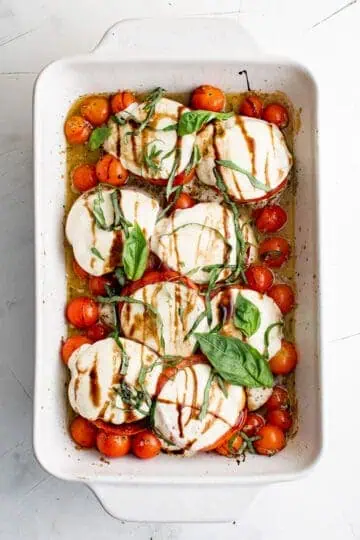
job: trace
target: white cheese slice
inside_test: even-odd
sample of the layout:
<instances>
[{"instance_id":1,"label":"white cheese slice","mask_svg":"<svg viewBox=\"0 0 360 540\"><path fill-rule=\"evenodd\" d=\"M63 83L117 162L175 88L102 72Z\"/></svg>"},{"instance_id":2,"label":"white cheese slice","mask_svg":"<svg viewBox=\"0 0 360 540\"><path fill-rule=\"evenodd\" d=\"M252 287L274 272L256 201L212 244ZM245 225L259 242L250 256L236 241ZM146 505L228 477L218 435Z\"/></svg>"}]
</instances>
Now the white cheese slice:
<instances>
[{"instance_id":1,"label":"white cheese slice","mask_svg":"<svg viewBox=\"0 0 360 540\"><path fill-rule=\"evenodd\" d=\"M267 187L268 191L253 185L247 175L224 166L218 167L229 194L233 199L243 202L253 202L269 197L284 186L293 162L292 157L288 149L283 135L276 125L258 119L236 115L227 120L210 124L198 134L197 139L202 158L197 168L198 178L204 183L216 187L216 181L213 171L215 160L224 160L231 161L249 173Z\"/></svg>"},{"instance_id":2,"label":"white cheese slice","mask_svg":"<svg viewBox=\"0 0 360 540\"><path fill-rule=\"evenodd\" d=\"M210 273L201 269L205 266L226 263L232 265L236 265L236 238L233 214L228 208L215 202L198 204L191 208L177 210L168 218L164 218L157 223L151 241L151 250L169 267L185 275L189 274L190 278L197 283L205 283L209 281ZM242 211L239 221L244 241L248 243L246 258L247 265L257 258L257 243L246 211ZM232 270L225 270L218 276L218 281L225 278L230 274Z\"/></svg>"},{"instance_id":3,"label":"white cheese slice","mask_svg":"<svg viewBox=\"0 0 360 540\"><path fill-rule=\"evenodd\" d=\"M73 248L74 256L79 265L91 275L98 276L105 274L114 270L121 260L122 246L125 239L124 233L120 230L104 230L97 225L94 215L94 204L99 204L104 216L106 228L114 224L114 209L111 196L116 190L106 186L102 186L100 192L100 202L96 202L99 196L99 189L93 189L84 193L76 200L71 208L67 218L65 231L67 239ZM155 199L140 191L125 188L117 191L119 205L126 220L131 223L138 223L146 238L149 239L153 231L159 208L159 204Z\"/></svg>"},{"instance_id":4,"label":"white cheese slice","mask_svg":"<svg viewBox=\"0 0 360 540\"><path fill-rule=\"evenodd\" d=\"M195 140L195 134L191 134L180 137L175 129L167 131L163 129L177 124L181 115L190 110L180 103L167 98L160 98L155 107L155 112L148 124L140 133L135 134L139 124L130 119L135 119L140 122L147 118L146 103L133 103L126 109L117 114L118 118L128 120L123 126L110 119L109 125L111 132L110 137L104 142L104 149L109 153L120 159L124 167L136 175L145 178L168 179L175 166L176 175L184 171L190 160ZM177 168L175 163L177 151L179 155L179 162Z\"/></svg>"},{"instance_id":5,"label":"white cheese slice","mask_svg":"<svg viewBox=\"0 0 360 540\"><path fill-rule=\"evenodd\" d=\"M258 409L266 403L272 394L273 390L272 388L264 387L257 388L246 388L247 402L247 406L249 411L254 411Z\"/></svg>"},{"instance_id":6,"label":"white cheese slice","mask_svg":"<svg viewBox=\"0 0 360 540\"><path fill-rule=\"evenodd\" d=\"M68 389L69 401L74 411L87 419L92 420L100 419L117 424L136 421L149 414L150 404L148 399L144 400L139 393L143 388L150 398L155 395L158 378L162 370L162 363L158 355L145 346L127 339L119 338L123 348L123 352L113 338L107 338L90 345L83 345L71 355L68 364L71 374L71 378ZM125 382L127 387L135 398L139 398L139 406L135 408L123 401L119 384ZM139 387L138 381L142 366L146 371L143 387ZM124 362L128 362L126 375L120 375L120 370Z\"/></svg>"},{"instance_id":7,"label":"white cheese slice","mask_svg":"<svg viewBox=\"0 0 360 540\"><path fill-rule=\"evenodd\" d=\"M226 385L228 396L225 396L215 380L211 383L207 407L203 419L199 419L201 408L204 402L205 389L212 369L206 364L197 364L179 371L173 380L169 380L162 389L157 399L154 414L154 423L164 449L171 452L180 451L186 455L190 455L213 446L230 429L235 426L246 403L244 388L240 386Z\"/></svg>"},{"instance_id":8,"label":"white cheese slice","mask_svg":"<svg viewBox=\"0 0 360 540\"><path fill-rule=\"evenodd\" d=\"M125 303L121 311L121 325L124 335L129 338L144 343L149 347L163 354L187 357L192 354L197 340L192 335L186 340L184 339L187 334L200 314L204 312L204 300L196 291L187 287L179 282L161 282L155 284L147 285L135 292L131 297L140 302L150 304L156 310L158 317L140 303ZM202 332L208 331L207 319L203 319L195 331ZM163 351L161 336L165 347Z\"/></svg>"}]
</instances>

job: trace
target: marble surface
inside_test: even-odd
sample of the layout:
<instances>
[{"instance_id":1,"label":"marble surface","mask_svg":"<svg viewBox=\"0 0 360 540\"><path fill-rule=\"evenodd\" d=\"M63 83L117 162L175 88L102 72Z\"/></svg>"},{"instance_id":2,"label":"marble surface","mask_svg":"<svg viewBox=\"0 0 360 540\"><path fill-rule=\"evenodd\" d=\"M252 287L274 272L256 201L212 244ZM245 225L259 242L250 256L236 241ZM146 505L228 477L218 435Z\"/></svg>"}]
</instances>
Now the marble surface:
<instances>
[{"instance_id":1,"label":"marble surface","mask_svg":"<svg viewBox=\"0 0 360 540\"><path fill-rule=\"evenodd\" d=\"M305 538L349 539L360 538L360 493L358 489L360 432L357 426L357 401L360 372L360 320L356 303L360 300L360 288L356 286L360 256L357 247L360 186L359 136L360 112L358 101L360 80L356 54L360 47L360 3L356 0L303 0L199 0L195 1L137 0L127 3L111 0L101 3L94 0L2 0L0 4L0 293L0 452L0 539L73 539L82 535L89 540L101 538L160 539L184 540L218 538L253 540L299 540ZM93 48L105 30L116 20L127 17L218 13L239 18L242 24L254 33L263 50L283 53L307 62L315 73L320 85L321 125L320 139L322 176L328 184L325 208L328 236L325 249L326 339L329 345L325 361L327 373L327 414L328 444L323 461L310 477L297 482L263 488L238 522L225 524L167 525L123 523L108 517L88 488L63 482L47 475L35 461L31 441L34 320L33 223L31 107L33 83L39 70L51 60Z\"/></svg>"}]
</instances>

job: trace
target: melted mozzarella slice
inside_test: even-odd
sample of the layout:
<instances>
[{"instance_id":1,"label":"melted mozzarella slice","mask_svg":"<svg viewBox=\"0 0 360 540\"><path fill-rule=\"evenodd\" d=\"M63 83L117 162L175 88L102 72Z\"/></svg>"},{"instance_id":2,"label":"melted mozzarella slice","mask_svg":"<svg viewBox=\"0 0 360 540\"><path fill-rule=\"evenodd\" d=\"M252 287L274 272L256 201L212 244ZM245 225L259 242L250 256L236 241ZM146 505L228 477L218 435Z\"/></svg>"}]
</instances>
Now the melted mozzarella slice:
<instances>
[{"instance_id":1,"label":"melted mozzarella slice","mask_svg":"<svg viewBox=\"0 0 360 540\"><path fill-rule=\"evenodd\" d=\"M240 414L245 405L245 393L242 386L226 385L228 396L226 398L215 379L211 383L206 410L203 419L199 419L201 408L204 402L206 386L212 371L208 364L197 364L179 371L173 380L169 380L162 389L157 399L154 414L154 422L156 430L162 437L161 441L163 448L169 451L182 451L186 456L213 446L226 432L236 424Z\"/></svg>"},{"instance_id":2,"label":"melted mozzarella slice","mask_svg":"<svg viewBox=\"0 0 360 540\"><path fill-rule=\"evenodd\" d=\"M117 424L136 421L149 414L150 406L150 398L155 395L157 381L162 370L162 363L158 355L145 346L127 339L119 338L123 351L113 338L108 338L89 345L83 345L72 354L68 364L71 374L71 378L68 389L69 401L74 411L87 419L92 420L100 419ZM131 393L135 401L139 400L135 407L123 400L123 395L124 382L126 391ZM139 376L142 370L145 376L143 384L139 386ZM124 363L128 365L125 376L120 374L120 370L124 367ZM150 397L144 398L142 392Z\"/></svg>"},{"instance_id":3,"label":"melted mozzarella slice","mask_svg":"<svg viewBox=\"0 0 360 540\"><path fill-rule=\"evenodd\" d=\"M91 275L98 276L113 271L121 260L122 246L125 238L122 230L110 230L114 223L114 207L111 197L115 189L103 186L100 191L96 189L90 190L81 195L74 203L68 215L65 230L67 239L73 248L74 256L79 265ZM144 193L130 189L117 190L119 206L125 219L131 223L138 223L146 238L149 239L153 231L159 207L158 202ZM98 216L100 208L100 219L102 213L106 230L99 227L95 219L94 209Z\"/></svg>"},{"instance_id":4,"label":"melted mozzarella slice","mask_svg":"<svg viewBox=\"0 0 360 540\"><path fill-rule=\"evenodd\" d=\"M216 264L223 264L236 265L236 238L233 215L229 209L217 203L200 203L189 209L177 210L168 218L164 218L157 223L151 241L151 248L167 266L183 274L189 274L192 280L198 283L205 283L209 281L210 273L201 269L206 266ZM251 227L248 223L248 216L244 212L239 222L244 240L249 246L245 256L248 264L256 259L257 253L256 239ZM219 276L218 281L230 276L231 270L224 270Z\"/></svg>"},{"instance_id":5,"label":"melted mozzarella slice","mask_svg":"<svg viewBox=\"0 0 360 540\"><path fill-rule=\"evenodd\" d=\"M204 312L204 300L195 290L191 289L180 283L168 282L161 282L155 284L147 285L135 292L132 296L138 303L125 303L121 311L121 326L124 334L129 338L144 343L149 347L165 355L188 356L192 354L197 340L192 336L185 340L187 334L200 314ZM208 328L206 319L203 319L197 328L197 332L206 332ZM152 313L144 304L150 304L156 312Z\"/></svg>"},{"instance_id":6,"label":"melted mozzarella slice","mask_svg":"<svg viewBox=\"0 0 360 540\"><path fill-rule=\"evenodd\" d=\"M216 186L216 181L213 171L215 164L215 159L231 161L249 173L265 186L267 186L267 190L254 186L247 175L223 166L219 169L230 196L238 201L247 202L259 200L270 196L284 184L292 165L292 157L288 149L283 135L276 125L258 119L236 115L227 120L210 124L198 134L197 143L203 157L197 168L197 175L202 182L209 185Z\"/></svg>"},{"instance_id":7,"label":"melted mozzarella slice","mask_svg":"<svg viewBox=\"0 0 360 540\"><path fill-rule=\"evenodd\" d=\"M121 160L123 166L134 174L145 178L168 179L174 169L177 175L184 171L190 160L195 140L195 134L191 134L180 137L175 129L166 130L164 129L176 125L182 115L189 110L180 103L166 98L161 98L155 106L155 112L148 124L139 134L135 134L139 124L135 123L134 119L140 122L147 117L146 104L134 103L116 116L127 121L124 125L120 125L110 119L109 126L111 130L110 137L104 142L104 149ZM179 161L177 165L177 154Z\"/></svg>"},{"instance_id":8,"label":"melted mozzarella slice","mask_svg":"<svg viewBox=\"0 0 360 540\"><path fill-rule=\"evenodd\" d=\"M258 409L265 404L273 393L273 389L266 387L259 387L257 388L246 388L247 400L247 406L249 411L254 411Z\"/></svg>"}]
</instances>

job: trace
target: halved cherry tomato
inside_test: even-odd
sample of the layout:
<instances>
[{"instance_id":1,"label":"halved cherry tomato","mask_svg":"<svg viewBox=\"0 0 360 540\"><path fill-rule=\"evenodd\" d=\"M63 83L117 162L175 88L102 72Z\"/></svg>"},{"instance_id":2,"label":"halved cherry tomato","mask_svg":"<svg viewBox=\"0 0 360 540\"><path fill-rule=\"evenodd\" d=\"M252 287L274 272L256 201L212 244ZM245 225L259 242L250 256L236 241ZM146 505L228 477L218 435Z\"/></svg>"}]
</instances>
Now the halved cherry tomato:
<instances>
[{"instance_id":1,"label":"halved cherry tomato","mask_svg":"<svg viewBox=\"0 0 360 540\"><path fill-rule=\"evenodd\" d=\"M92 130L92 126L81 116L75 115L67 119L65 123L65 134L67 139L70 144L82 144L88 141Z\"/></svg>"},{"instance_id":2,"label":"halved cherry tomato","mask_svg":"<svg viewBox=\"0 0 360 540\"><path fill-rule=\"evenodd\" d=\"M173 211L180 209L185 209L193 207L196 203L194 199L187 193L181 193L173 207Z\"/></svg>"},{"instance_id":3,"label":"halved cherry tomato","mask_svg":"<svg viewBox=\"0 0 360 540\"><path fill-rule=\"evenodd\" d=\"M237 455L242 446L244 441L242 437L239 432L235 432L226 442L221 445L216 447L215 451L220 454L227 457L232 457Z\"/></svg>"},{"instance_id":4,"label":"halved cherry tomato","mask_svg":"<svg viewBox=\"0 0 360 540\"><path fill-rule=\"evenodd\" d=\"M263 112L262 118L268 122L272 123L276 125L281 128L285 128L288 124L289 118L287 110L281 105L277 103L273 103L266 106Z\"/></svg>"},{"instance_id":5,"label":"halved cherry tomato","mask_svg":"<svg viewBox=\"0 0 360 540\"><path fill-rule=\"evenodd\" d=\"M74 273L81 279L87 279L89 275L77 262L74 258L72 264Z\"/></svg>"},{"instance_id":6,"label":"halved cherry tomato","mask_svg":"<svg viewBox=\"0 0 360 540\"><path fill-rule=\"evenodd\" d=\"M240 114L250 117L261 118L262 113L263 109L263 105L262 101L258 96L254 95L250 95L245 98L240 107Z\"/></svg>"},{"instance_id":7,"label":"halved cherry tomato","mask_svg":"<svg viewBox=\"0 0 360 540\"><path fill-rule=\"evenodd\" d=\"M83 345L86 344L92 344L92 340L88 337L81 335L75 335L77 336L72 336L66 339L62 345L61 350L61 354L63 362L67 364L73 352Z\"/></svg>"},{"instance_id":8,"label":"halved cherry tomato","mask_svg":"<svg viewBox=\"0 0 360 540\"><path fill-rule=\"evenodd\" d=\"M204 355L200 354L194 354L179 361L177 365L173 367L168 367L163 370L158 379L156 390L156 395L159 395L161 391L164 386L169 380L173 379L178 371L197 364L208 364L208 360Z\"/></svg>"},{"instance_id":9,"label":"halved cherry tomato","mask_svg":"<svg viewBox=\"0 0 360 540\"><path fill-rule=\"evenodd\" d=\"M106 286L111 286L113 282L113 280L111 276L90 276L89 281L89 289L92 295L97 296L104 296L106 293Z\"/></svg>"},{"instance_id":10,"label":"halved cherry tomato","mask_svg":"<svg viewBox=\"0 0 360 540\"><path fill-rule=\"evenodd\" d=\"M271 268L280 268L289 257L290 253L290 246L288 242L284 238L280 237L271 237L266 239L262 241L259 247L259 253L260 257L265 263L265 264Z\"/></svg>"},{"instance_id":11,"label":"halved cherry tomato","mask_svg":"<svg viewBox=\"0 0 360 540\"><path fill-rule=\"evenodd\" d=\"M155 457L160 453L161 449L161 443L159 439L151 430L146 430L141 432L133 437L131 447L133 452L138 458L143 459L147 459Z\"/></svg>"},{"instance_id":12,"label":"halved cherry tomato","mask_svg":"<svg viewBox=\"0 0 360 540\"><path fill-rule=\"evenodd\" d=\"M109 335L110 331L110 329L105 325L101 323L96 323L88 328L86 332L87 337L91 340L94 341L98 341L104 339Z\"/></svg>"},{"instance_id":13,"label":"halved cherry tomato","mask_svg":"<svg viewBox=\"0 0 360 540\"><path fill-rule=\"evenodd\" d=\"M128 172L123 166L119 160L109 154L106 154L97 162L96 167L96 174L99 181L110 184L114 186L120 186L126 183L128 176Z\"/></svg>"},{"instance_id":14,"label":"halved cherry tomato","mask_svg":"<svg viewBox=\"0 0 360 540\"><path fill-rule=\"evenodd\" d=\"M95 165L89 164L81 164L74 168L72 172L72 179L74 187L80 192L86 191L94 187L98 184L98 178L97 180Z\"/></svg>"},{"instance_id":15,"label":"halved cherry tomato","mask_svg":"<svg viewBox=\"0 0 360 540\"><path fill-rule=\"evenodd\" d=\"M66 315L69 322L73 325L78 328L84 328L88 327L92 325L97 321L99 314L99 309L97 304L91 298L83 296L84 297L77 297L71 300L68 304L66 310Z\"/></svg>"},{"instance_id":16,"label":"halved cherry tomato","mask_svg":"<svg viewBox=\"0 0 360 540\"><path fill-rule=\"evenodd\" d=\"M287 410L281 409L275 409L268 412L267 416L267 420L269 424L273 425L278 427L284 431L286 431L290 429L293 423L291 415Z\"/></svg>"},{"instance_id":17,"label":"halved cherry tomato","mask_svg":"<svg viewBox=\"0 0 360 540\"><path fill-rule=\"evenodd\" d=\"M127 108L128 106L136 101L136 99L133 93L127 91L123 91L115 94L111 99L111 104L112 112L115 114Z\"/></svg>"},{"instance_id":18,"label":"halved cherry tomato","mask_svg":"<svg viewBox=\"0 0 360 540\"><path fill-rule=\"evenodd\" d=\"M279 231L283 227L287 220L287 214L283 208L278 205L275 204L266 206L256 213L255 223L258 230L262 233L273 233Z\"/></svg>"},{"instance_id":19,"label":"halved cherry tomato","mask_svg":"<svg viewBox=\"0 0 360 540\"><path fill-rule=\"evenodd\" d=\"M251 265L245 272L246 279L250 288L264 294L272 285L273 283L273 275L272 271L268 268L262 265Z\"/></svg>"},{"instance_id":20,"label":"halved cherry tomato","mask_svg":"<svg viewBox=\"0 0 360 540\"><path fill-rule=\"evenodd\" d=\"M245 424L242 429L243 432L249 437L256 435L259 430L265 425L265 420L263 416L258 413L249 413Z\"/></svg>"},{"instance_id":21,"label":"halved cherry tomato","mask_svg":"<svg viewBox=\"0 0 360 540\"><path fill-rule=\"evenodd\" d=\"M113 159L113 156L109 154L105 154L102 158L100 158L96 165L96 173L97 177L100 182L106 182L108 178L109 174L109 168L110 164Z\"/></svg>"},{"instance_id":22,"label":"halved cherry tomato","mask_svg":"<svg viewBox=\"0 0 360 540\"><path fill-rule=\"evenodd\" d=\"M131 440L129 436L123 435L116 435L108 433L100 430L97 435L96 440L96 445L98 449L103 455L113 458L117 457L121 457L129 453L131 448Z\"/></svg>"},{"instance_id":23,"label":"halved cherry tomato","mask_svg":"<svg viewBox=\"0 0 360 540\"><path fill-rule=\"evenodd\" d=\"M254 441L253 445L258 454L270 456L278 452L284 448L286 444L286 440L283 431L279 427L271 425L265 425L259 430L258 435L261 439Z\"/></svg>"},{"instance_id":24,"label":"halved cherry tomato","mask_svg":"<svg viewBox=\"0 0 360 540\"><path fill-rule=\"evenodd\" d=\"M110 113L110 108L108 99L105 97L98 96L100 97L90 97L86 99L83 103L81 107L81 113L91 124L95 126L99 126L107 121L109 117Z\"/></svg>"},{"instance_id":25,"label":"halved cherry tomato","mask_svg":"<svg viewBox=\"0 0 360 540\"><path fill-rule=\"evenodd\" d=\"M278 375L285 375L289 373L295 369L297 363L298 357L296 349L294 345L286 340L282 340L282 345L280 350L271 358L269 362L269 366L273 374Z\"/></svg>"},{"instance_id":26,"label":"halved cherry tomato","mask_svg":"<svg viewBox=\"0 0 360 540\"><path fill-rule=\"evenodd\" d=\"M211 451L217 449L217 447L222 446L236 433L242 430L247 418L247 409L243 409L240 414L237 420L236 425L231 428L213 444L203 449L203 451Z\"/></svg>"},{"instance_id":27,"label":"halved cherry tomato","mask_svg":"<svg viewBox=\"0 0 360 540\"><path fill-rule=\"evenodd\" d=\"M96 442L97 430L95 426L85 418L78 416L71 422L70 427L70 432L73 439L75 443L82 447L91 448L95 446Z\"/></svg>"},{"instance_id":28,"label":"halved cherry tomato","mask_svg":"<svg viewBox=\"0 0 360 540\"><path fill-rule=\"evenodd\" d=\"M195 169L192 169L187 175L184 171L176 176L175 176L173 184L173 186L177 186L184 185L190 182L194 178L195 174ZM149 178L145 181L151 182L149 183L160 186L166 186L168 182L168 179L160 178Z\"/></svg>"},{"instance_id":29,"label":"halved cherry tomato","mask_svg":"<svg viewBox=\"0 0 360 540\"><path fill-rule=\"evenodd\" d=\"M133 294L139 289L143 288L147 285L154 284L161 282L174 282L178 281L181 282L189 288L196 290L198 290L198 286L188 277L184 276L177 272L172 270L167 269L165 270L149 271L145 272L142 278L129 284L125 286L121 292L122 296L129 296Z\"/></svg>"},{"instance_id":30,"label":"halved cherry tomato","mask_svg":"<svg viewBox=\"0 0 360 540\"><path fill-rule=\"evenodd\" d=\"M201 85L193 91L191 98L191 107L195 109L206 110L217 112L224 110L226 99L224 92L218 88L214 87L210 85Z\"/></svg>"},{"instance_id":31,"label":"halved cherry tomato","mask_svg":"<svg viewBox=\"0 0 360 540\"><path fill-rule=\"evenodd\" d=\"M118 425L106 422L99 419L92 422L97 428L109 434L117 435L132 436L143 431L147 429L147 420L143 419L139 421L131 423L126 423Z\"/></svg>"},{"instance_id":32,"label":"halved cherry tomato","mask_svg":"<svg viewBox=\"0 0 360 540\"><path fill-rule=\"evenodd\" d=\"M270 289L267 294L273 299L278 306L281 311L284 315L290 312L293 308L295 303L295 299L294 294L292 289L289 285L285 284L274 284Z\"/></svg>"},{"instance_id":33,"label":"halved cherry tomato","mask_svg":"<svg viewBox=\"0 0 360 540\"><path fill-rule=\"evenodd\" d=\"M267 410L272 410L282 408L286 408L289 403L289 395L287 390L283 387L278 385L273 388L273 392L269 399L266 403Z\"/></svg>"}]
</instances>

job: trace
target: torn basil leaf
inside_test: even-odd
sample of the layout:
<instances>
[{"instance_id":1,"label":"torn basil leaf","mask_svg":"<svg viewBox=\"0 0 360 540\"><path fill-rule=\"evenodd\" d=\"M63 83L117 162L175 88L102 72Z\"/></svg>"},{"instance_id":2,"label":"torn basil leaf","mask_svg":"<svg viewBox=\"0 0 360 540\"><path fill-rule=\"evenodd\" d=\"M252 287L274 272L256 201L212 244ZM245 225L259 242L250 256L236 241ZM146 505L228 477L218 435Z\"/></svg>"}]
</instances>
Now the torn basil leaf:
<instances>
[{"instance_id":1,"label":"torn basil leaf","mask_svg":"<svg viewBox=\"0 0 360 540\"><path fill-rule=\"evenodd\" d=\"M105 141L110 135L111 131L110 127L105 126L101 126L103 127L98 127L93 130L90 137L89 142L89 147L91 151L98 149Z\"/></svg>"},{"instance_id":2,"label":"torn basil leaf","mask_svg":"<svg viewBox=\"0 0 360 540\"><path fill-rule=\"evenodd\" d=\"M250 337L258 330L260 326L261 318L260 312L256 305L254 304L239 293L237 297L235 305L234 322L235 327L239 329L246 337Z\"/></svg>"},{"instance_id":3,"label":"torn basil leaf","mask_svg":"<svg viewBox=\"0 0 360 540\"><path fill-rule=\"evenodd\" d=\"M229 118L235 114L232 112L225 113L202 110L197 110L195 111L188 111L183 114L180 119L178 125L178 136L184 136L199 131L203 126L213 120L225 120Z\"/></svg>"},{"instance_id":4,"label":"torn basil leaf","mask_svg":"<svg viewBox=\"0 0 360 540\"><path fill-rule=\"evenodd\" d=\"M132 280L136 280L141 278L146 268L149 252L146 239L139 225L137 223L131 228L128 236L124 244L122 257L124 270L128 279Z\"/></svg>"}]
</instances>

